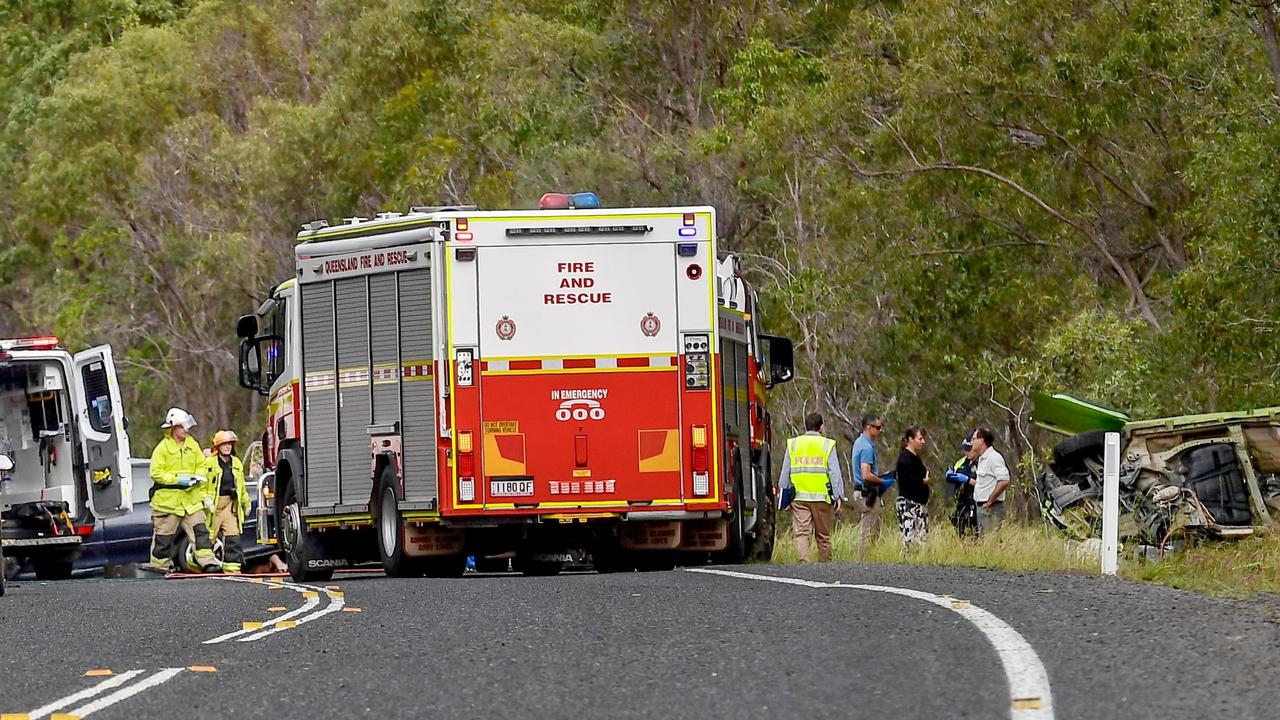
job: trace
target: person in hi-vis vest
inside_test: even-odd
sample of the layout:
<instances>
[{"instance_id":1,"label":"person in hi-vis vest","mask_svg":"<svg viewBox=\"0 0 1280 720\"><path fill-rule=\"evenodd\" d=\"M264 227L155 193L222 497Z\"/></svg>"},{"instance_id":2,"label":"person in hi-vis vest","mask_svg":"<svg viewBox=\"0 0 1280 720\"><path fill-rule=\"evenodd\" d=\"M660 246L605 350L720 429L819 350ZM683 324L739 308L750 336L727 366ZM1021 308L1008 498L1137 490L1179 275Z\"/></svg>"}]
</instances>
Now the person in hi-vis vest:
<instances>
[{"instance_id":1,"label":"person in hi-vis vest","mask_svg":"<svg viewBox=\"0 0 1280 720\"><path fill-rule=\"evenodd\" d=\"M830 561L832 554L830 535L835 516L847 498L834 440L823 436L824 420L819 413L809 413L805 419L805 434L788 439L778 485L779 493L794 485L794 499L791 503L796 549L801 562L811 562L810 536L815 535L820 562Z\"/></svg>"}]
</instances>

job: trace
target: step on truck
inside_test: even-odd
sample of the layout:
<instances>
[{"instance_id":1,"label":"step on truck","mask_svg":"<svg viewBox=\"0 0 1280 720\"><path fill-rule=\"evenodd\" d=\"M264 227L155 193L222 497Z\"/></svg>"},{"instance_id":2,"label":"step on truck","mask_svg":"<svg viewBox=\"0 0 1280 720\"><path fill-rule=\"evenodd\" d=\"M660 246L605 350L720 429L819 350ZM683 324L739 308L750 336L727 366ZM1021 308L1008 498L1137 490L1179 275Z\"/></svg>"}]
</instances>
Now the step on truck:
<instances>
[{"instance_id":1,"label":"step on truck","mask_svg":"<svg viewBox=\"0 0 1280 720\"><path fill-rule=\"evenodd\" d=\"M73 354L63 348L57 337L31 337L0 340L0 452L8 469L0 470L0 564L10 577L26 566L41 580L67 579L83 549L83 540L93 532L96 520L126 514L131 510L131 459L125 418L111 348L104 345Z\"/></svg>"},{"instance_id":2,"label":"step on truck","mask_svg":"<svg viewBox=\"0 0 1280 720\"><path fill-rule=\"evenodd\" d=\"M756 295L743 278L735 257L717 253L715 209L708 207L604 209L587 194L545 196L539 210L503 211L432 207L303 226L296 248L296 276L279 285L255 313L240 319L240 383L268 397L259 509L261 542L278 543L296 580L323 580L339 568L376 560L393 576L458 576L472 555L479 570L509 566L528 574L554 574L568 558L588 555L598 571L669 568L679 560L737 562L771 555L775 529L767 389L792 377L792 343L759 333Z\"/></svg>"}]
</instances>

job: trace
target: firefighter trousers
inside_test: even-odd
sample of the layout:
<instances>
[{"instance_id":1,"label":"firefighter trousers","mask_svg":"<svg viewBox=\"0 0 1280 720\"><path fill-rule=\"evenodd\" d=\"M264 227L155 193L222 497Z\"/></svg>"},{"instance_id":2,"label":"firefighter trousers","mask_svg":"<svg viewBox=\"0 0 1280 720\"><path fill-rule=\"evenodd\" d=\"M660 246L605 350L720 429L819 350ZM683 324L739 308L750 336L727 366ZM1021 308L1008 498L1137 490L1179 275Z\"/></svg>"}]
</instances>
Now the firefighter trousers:
<instances>
[{"instance_id":1,"label":"firefighter trousers","mask_svg":"<svg viewBox=\"0 0 1280 720\"><path fill-rule=\"evenodd\" d=\"M214 565L214 557L211 540L203 512L183 516L166 513L152 512L153 536L150 561L153 566L159 569L167 570L172 562L182 568L183 563L175 557L178 544L176 540L178 531L183 530L194 547L196 560L203 565Z\"/></svg>"},{"instance_id":2,"label":"firefighter trousers","mask_svg":"<svg viewBox=\"0 0 1280 720\"><path fill-rule=\"evenodd\" d=\"M214 540L221 536L223 540L223 569L227 572L240 572L244 559L241 538L242 529L239 521L235 499L228 496L218 496L211 531L211 535Z\"/></svg>"}]
</instances>

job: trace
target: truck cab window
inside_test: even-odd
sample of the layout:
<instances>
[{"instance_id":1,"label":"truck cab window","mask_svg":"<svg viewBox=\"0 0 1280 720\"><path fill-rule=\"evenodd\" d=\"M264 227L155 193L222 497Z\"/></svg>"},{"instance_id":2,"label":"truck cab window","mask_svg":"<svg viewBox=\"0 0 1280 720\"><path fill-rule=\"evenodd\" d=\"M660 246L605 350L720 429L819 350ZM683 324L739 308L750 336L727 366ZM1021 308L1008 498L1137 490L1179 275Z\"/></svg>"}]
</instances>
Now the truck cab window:
<instances>
[{"instance_id":1,"label":"truck cab window","mask_svg":"<svg viewBox=\"0 0 1280 720\"><path fill-rule=\"evenodd\" d=\"M284 373L286 364L284 339L286 331L285 323L286 313L286 299L280 298L275 303L272 309L263 319L263 328L265 336L261 343L261 350L263 381L264 387L269 387Z\"/></svg>"}]
</instances>

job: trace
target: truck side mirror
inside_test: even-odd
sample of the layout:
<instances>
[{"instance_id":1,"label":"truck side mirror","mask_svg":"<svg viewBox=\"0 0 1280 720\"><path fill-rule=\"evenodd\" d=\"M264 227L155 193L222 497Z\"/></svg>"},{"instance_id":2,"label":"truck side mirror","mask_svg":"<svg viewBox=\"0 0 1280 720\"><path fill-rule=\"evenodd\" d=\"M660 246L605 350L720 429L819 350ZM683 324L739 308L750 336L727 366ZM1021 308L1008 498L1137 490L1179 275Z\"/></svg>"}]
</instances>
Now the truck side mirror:
<instances>
[{"instance_id":1,"label":"truck side mirror","mask_svg":"<svg viewBox=\"0 0 1280 720\"><path fill-rule=\"evenodd\" d=\"M767 346L766 352L767 356L766 363L768 370L768 377L765 385L770 388L776 385L788 382L794 378L794 354L792 341L787 338L777 336L761 335Z\"/></svg>"},{"instance_id":2,"label":"truck side mirror","mask_svg":"<svg viewBox=\"0 0 1280 720\"><path fill-rule=\"evenodd\" d=\"M261 379L261 356L260 345L256 339L246 339L241 342L239 353L239 384L246 389L262 392Z\"/></svg>"},{"instance_id":3,"label":"truck side mirror","mask_svg":"<svg viewBox=\"0 0 1280 720\"><path fill-rule=\"evenodd\" d=\"M236 327L237 336L244 339L254 338L258 332L258 320L256 315L251 314L242 316L238 319Z\"/></svg>"}]
</instances>

